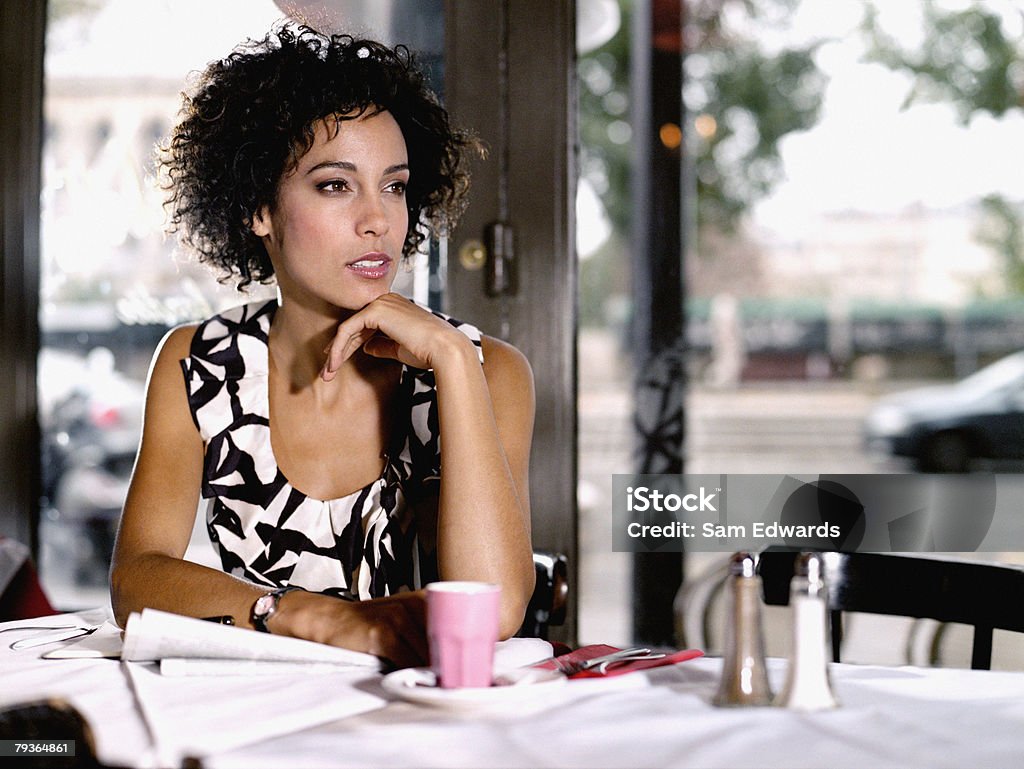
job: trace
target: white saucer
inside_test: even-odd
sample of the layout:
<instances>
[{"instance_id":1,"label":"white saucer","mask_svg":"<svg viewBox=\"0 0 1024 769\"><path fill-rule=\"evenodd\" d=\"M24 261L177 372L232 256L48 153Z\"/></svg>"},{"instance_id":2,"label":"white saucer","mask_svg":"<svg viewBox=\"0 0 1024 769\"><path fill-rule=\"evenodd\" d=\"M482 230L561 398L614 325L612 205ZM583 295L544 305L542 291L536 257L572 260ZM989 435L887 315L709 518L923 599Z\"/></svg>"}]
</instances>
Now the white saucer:
<instances>
[{"instance_id":1,"label":"white saucer","mask_svg":"<svg viewBox=\"0 0 1024 769\"><path fill-rule=\"evenodd\" d=\"M546 706L551 694L566 683L566 677L557 671L532 668L521 668L502 674L499 678L500 683L487 687L472 687L453 689L444 689L437 686L435 674L428 668L408 668L389 673L382 680L383 689L409 702L451 709L499 709L514 705L518 709L529 705Z\"/></svg>"}]
</instances>

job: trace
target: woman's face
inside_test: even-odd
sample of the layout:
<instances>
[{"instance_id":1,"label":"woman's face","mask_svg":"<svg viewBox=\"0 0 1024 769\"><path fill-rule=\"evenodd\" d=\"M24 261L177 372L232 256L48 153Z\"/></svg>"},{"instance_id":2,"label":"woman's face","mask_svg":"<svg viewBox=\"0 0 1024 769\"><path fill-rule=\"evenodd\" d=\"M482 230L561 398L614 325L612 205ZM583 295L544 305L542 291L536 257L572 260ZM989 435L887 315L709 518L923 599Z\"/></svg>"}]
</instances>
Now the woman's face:
<instances>
[{"instance_id":1,"label":"woman's face","mask_svg":"<svg viewBox=\"0 0 1024 769\"><path fill-rule=\"evenodd\" d=\"M283 298L312 306L356 310L390 290L400 260L409 222L405 194L409 176L407 148L401 130L389 112L342 121L336 134L322 122L317 124L314 143L295 168L281 180L274 210L262 209L255 215L252 230L264 241L274 267L276 279Z\"/></svg>"}]
</instances>

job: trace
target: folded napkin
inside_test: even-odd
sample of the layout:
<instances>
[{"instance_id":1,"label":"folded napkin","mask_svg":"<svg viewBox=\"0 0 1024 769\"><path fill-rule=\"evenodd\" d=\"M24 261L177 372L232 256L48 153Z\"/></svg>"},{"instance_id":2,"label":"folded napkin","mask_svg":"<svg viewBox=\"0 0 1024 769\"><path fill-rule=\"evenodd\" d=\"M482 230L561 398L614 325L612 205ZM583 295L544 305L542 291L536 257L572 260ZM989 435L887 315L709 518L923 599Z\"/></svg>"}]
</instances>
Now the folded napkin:
<instances>
[{"instance_id":1,"label":"folded napkin","mask_svg":"<svg viewBox=\"0 0 1024 769\"><path fill-rule=\"evenodd\" d=\"M641 670L680 663L704 655L701 650L689 649L668 653L665 657L624 661L609 666L604 674L598 673L596 669L584 670L570 676L571 679L596 678L607 678ZM572 662L583 661L620 651L617 647L601 644L585 646L558 657L558 660ZM548 660L535 666L544 669L556 669L555 660Z\"/></svg>"},{"instance_id":2,"label":"folded napkin","mask_svg":"<svg viewBox=\"0 0 1024 769\"><path fill-rule=\"evenodd\" d=\"M540 638L523 638L515 637L496 643L493 661L493 668L496 676L523 667L529 666L539 661L549 659L553 656L557 656L551 643Z\"/></svg>"}]
</instances>

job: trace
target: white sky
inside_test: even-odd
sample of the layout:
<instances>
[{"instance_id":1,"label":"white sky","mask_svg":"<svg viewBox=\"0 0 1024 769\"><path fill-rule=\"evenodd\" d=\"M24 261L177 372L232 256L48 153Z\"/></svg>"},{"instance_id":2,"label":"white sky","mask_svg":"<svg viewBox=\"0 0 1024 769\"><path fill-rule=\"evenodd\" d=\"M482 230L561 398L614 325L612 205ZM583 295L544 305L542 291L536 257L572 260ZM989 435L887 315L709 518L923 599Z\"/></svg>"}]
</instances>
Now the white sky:
<instances>
[{"instance_id":1,"label":"white sky","mask_svg":"<svg viewBox=\"0 0 1024 769\"><path fill-rule=\"evenodd\" d=\"M46 67L50 76L146 76L180 79L190 72L203 69L208 62L223 57L247 38L263 39L274 23L286 17L281 7L287 8L298 18L307 18L313 23L328 29L336 28L385 40L391 15L400 11L382 0L281 0L280 5L273 0L104 0L104 5L95 15L87 14L49 31ZM88 28L89 40L81 33Z\"/></svg>"},{"instance_id":2,"label":"white sky","mask_svg":"<svg viewBox=\"0 0 1024 769\"><path fill-rule=\"evenodd\" d=\"M87 42L77 37L78 25L72 22L52 31L58 38L49 42L46 65L48 76L121 76L128 71L134 76L182 78L191 71L200 70L211 60L223 57L247 37L263 38L273 23L284 16L272 0L109 0L88 23L90 38Z\"/></svg>"},{"instance_id":3,"label":"white sky","mask_svg":"<svg viewBox=\"0 0 1024 769\"><path fill-rule=\"evenodd\" d=\"M787 229L810 214L841 210L886 211L917 203L930 207L948 207L997 191L1016 199L1024 199L1024 175L1020 170L1024 156L1024 117L1019 113L997 120L987 116L976 116L968 126L960 126L951 107L939 104L915 106L901 112L899 108L910 87L908 78L879 66L860 63L861 42L853 30L859 18L859 0L805 0L793 23L799 35L839 38L823 47L817 64L830 76L820 122L811 131L786 137L780 146L787 178L770 197L757 206L754 213L757 223L779 230ZM907 45L919 38L920 28L913 14L919 3L900 0L882 3L884 26ZM1017 14L1011 0L986 0L987 7ZM946 6L965 5L947 0Z\"/></svg>"}]
</instances>

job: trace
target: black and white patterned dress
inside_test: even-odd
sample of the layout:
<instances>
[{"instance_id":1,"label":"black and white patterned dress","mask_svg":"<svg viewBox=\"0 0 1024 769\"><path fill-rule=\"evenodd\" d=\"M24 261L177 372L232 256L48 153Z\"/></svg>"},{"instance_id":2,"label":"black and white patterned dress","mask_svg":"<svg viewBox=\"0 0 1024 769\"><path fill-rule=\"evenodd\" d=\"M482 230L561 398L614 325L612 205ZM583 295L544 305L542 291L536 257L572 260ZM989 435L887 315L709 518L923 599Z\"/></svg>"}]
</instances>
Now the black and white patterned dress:
<instances>
[{"instance_id":1,"label":"black and white patterned dress","mask_svg":"<svg viewBox=\"0 0 1024 769\"><path fill-rule=\"evenodd\" d=\"M235 307L204 322L196 330L188 358L181 361L190 408L205 445L202 497L208 501L206 524L225 571L265 586L295 585L316 592L367 599L418 588L437 577L435 556L418 545L412 504L434 493L441 473L436 392L433 371L402 367L392 431L381 477L360 490L336 500L312 499L291 486L277 465L270 439L268 373L268 332L278 304L273 300ZM483 358L479 332L475 327L445 318L474 342Z\"/></svg>"}]
</instances>

